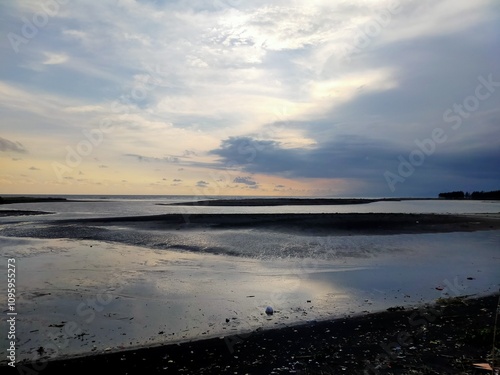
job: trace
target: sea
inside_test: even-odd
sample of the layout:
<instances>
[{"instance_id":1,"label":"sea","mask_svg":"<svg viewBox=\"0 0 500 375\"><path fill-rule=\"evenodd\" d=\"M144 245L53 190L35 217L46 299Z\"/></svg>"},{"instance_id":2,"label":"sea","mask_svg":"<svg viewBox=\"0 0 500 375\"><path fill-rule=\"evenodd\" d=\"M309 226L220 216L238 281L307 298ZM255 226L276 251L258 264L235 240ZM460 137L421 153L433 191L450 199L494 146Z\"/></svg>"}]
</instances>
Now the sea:
<instances>
[{"instance_id":1,"label":"sea","mask_svg":"<svg viewBox=\"0 0 500 375\"><path fill-rule=\"evenodd\" d=\"M246 199L251 197L75 195L50 195L76 201L12 204L0 206L0 212L6 210L44 211L49 214L24 216L0 216L0 278L7 280L7 259L16 259L16 309L20 323L16 326L18 360L29 360L91 354L214 337L236 337L242 341L258 329L269 329L379 311L396 306L415 309L441 298L484 295L498 292L500 284L500 230L468 232L376 235L328 235L305 231L294 233L253 228L215 230L204 228L185 230L143 225L98 225L74 221L84 218L128 217L165 214L236 213L400 213L495 215L500 214L500 202L489 201L408 200L325 206L220 207L192 205L194 201L212 199ZM2 352L7 349L7 322L5 318L0 323ZM0 305L7 311L7 283L0 284ZM273 307L274 315L265 314L267 307ZM79 329L69 331L64 328L71 324ZM168 203L186 203L173 206Z\"/></svg>"},{"instance_id":2,"label":"sea","mask_svg":"<svg viewBox=\"0 0 500 375\"><path fill-rule=\"evenodd\" d=\"M176 213L186 214L207 213L366 213L418 213L453 214L496 213L500 212L500 203L496 201L450 200L428 200L422 199L394 201L381 201L365 204L326 205L255 206L251 207L237 206L226 207L206 206L195 206L192 202L222 199L249 199L266 197L230 196L198 196L168 195L162 196L154 195L34 195L32 197L49 198L62 198L81 202L59 202L23 203L0 206L0 210L16 209L21 210L37 210L54 212L51 216L35 218L42 220L46 218L50 220L57 218L66 219L72 218L137 216ZM168 206L168 204L185 202L186 206ZM323 197L282 197L289 198L315 199ZM356 197L344 197L348 199L356 199ZM365 199L383 199L377 197Z\"/></svg>"}]
</instances>

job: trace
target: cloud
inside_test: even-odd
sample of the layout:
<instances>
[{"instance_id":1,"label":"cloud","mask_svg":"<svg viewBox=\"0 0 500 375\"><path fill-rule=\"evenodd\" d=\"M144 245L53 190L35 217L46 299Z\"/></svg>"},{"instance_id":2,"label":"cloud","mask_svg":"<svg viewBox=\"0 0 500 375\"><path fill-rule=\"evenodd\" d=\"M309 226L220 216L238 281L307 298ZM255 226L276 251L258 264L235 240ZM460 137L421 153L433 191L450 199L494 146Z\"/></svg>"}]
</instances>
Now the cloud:
<instances>
[{"instance_id":1,"label":"cloud","mask_svg":"<svg viewBox=\"0 0 500 375\"><path fill-rule=\"evenodd\" d=\"M293 178L343 178L368 177L382 174L386 165L394 156L394 152L398 147L383 140L366 138L359 136L343 136L336 139L318 144L314 147L302 148L285 148L280 142L254 139L250 137L232 137L222 141L220 148L211 150L212 154L218 155L220 164L237 164L244 170L251 173L262 173Z\"/></svg>"},{"instance_id":2,"label":"cloud","mask_svg":"<svg viewBox=\"0 0 500 375\"><path fill-rule=\"evenodd\" d=\"M172 186L181 186L181 184L182 180L180 179L173 179L171 185ZM202 183L203 184L199 185L197 183L197 186L203 187L207 186ZM205 181L200 181L203 182Z\"/></svg>"},{"instance_id":3,"label":"cloud","mask_svg":"<svg viewBox=\"0 0 500 375\"><path fill-rule=\"evenodd\" d=\"M243 184L250 186L254 186L257 185L257 181L256 183L251 177L247 176L248 177L236 177L233 181L234 183Z\"/></svg>"},{"instance_id":4,"label":"cloud","mask_svg":"<svg viewBox=\"0 0 500 375\"><path fill-rule=\"evenodd\" d=\"M95 105L82 105L80 106L68 107L64 108L64 111L71 113L84 113L101 112L105 111L105 108L101 106Z\"/></svg>"},{"instance_id":5,"label":"cloud","mask_svg":"<svg viewBox=\"0 0 500 375\"><path fill-rule=\"evenodd\" d=\"M380 139L357 136L340 136L334 140L328 140L308 148L285 148L279 142L258 140L250 137L234 137L224 140L219 148L210 152L220 157L219 162L223 165L229 164L239 166L241 170L251 173L271 175L294 179L346 179L352 182L351 193L366 195L390 195L384 175L387 170L397 174L401 158L408 161L410 152L415 149L419 150L415 144L410 147ZM464 184L469 178L478 181L483 179L483 183L494 188L492 181L498 179L497 165L490 160L500 160L500 148L496 143L492 146L485 148L483 142L479 142L477 147L471 147L465 152L466 143L472 140L468 139L460 148L444 147L425 159L422 165L415 170L408 182L399 186L398 193L419 194L434 194L434 189L443 188L454 179L456 185ZM445 182L440 178L446 174L450 180ZM433 186L429 186L429 180L433 182Z\"/></svg>"},{"instance_id":6,"label":"cloud","mask_svg":"<svg viewBox=\"0 0 500 375\"><path fill-rule=\"evenodd\" d=\"M500 35L500 8L490 0L428 0L400 2L399 10L384 20L379 17L390 8L391 0L341 2L317 0L311 3L275 0L195 2L162 0L107 2L77 2L70 7L61 6L58 15L50 18L50 31L14 52L6 39L0 74L0 107L3 122L16 131L3 134L7 139L22 139L24 143L45 145L23 157L27 164L64 159L66 147L78 148L79 143L89 139L81 132L98 129L103 120L113 123L112 130L100 140L94 131L92 155L84 159L130 171L129 181L142 181L143 163L152 163L152 168L179 170L192 177L189 173L208 174L228 170L236 171L234 192L260 185L248 176L266 175L270 178L254 177L260 181L277 181L289 187L310 185L311 192L319 182L343 187L345 194L389 192L383 177L384 171L397 171L400 156L406 158L415 147L415 140L429 138L436 126L446 130L447 140L399 187L398 194L425 194L448 184L472 184L474 189L486 189L500 182L493 166L498 159L499 87L463 118L461 129L453 130L442 114L475 94L479 76L500 80L498 42ZM5 35L18 29L21 17L29 19L41 9L36 1L8 3L0 28ZM0 138L0 152L27 153L23 144Z\"/></svg>"},{"instance_id":7,"label":"cloud","mask_svg":"<svg viewBox=\"0 0 500 375\"><path fill-rule=\"evenodd\" d=\"M0 138L0 151L3 152L8 152L25 153L27 152L24 146L19 142L14 142L1 137Z\"/></svg>"},{"instance_id":8,"label":"cloud","mask_svg":"<svg viewBox=\"0 0 500 375\"><path fill-rule=\"evenodd\" d=\"M179 163L180 161L179 157L173 156L168 156L161 158L155 157L151 157L135 154L125 154L125 156L130 157L136 158L139 162L160 162L175 163Z\"/></svg>"},{"instance_id":9,"label":"cloud","mask_svg":"<svg viewBox=\"0 0 500 375\"><path fill-rule=\"evenodd\" d=\"M196 185L197 187L201 187L203 188L208 186L209 184L208 182L201 180L197 182Z\"/></svg>"},{"instance_id":10,"label":"cloud","mask_svg":"<svg viewBox=\"0 0 500 375\"><path fill-rule=\"evenodd\" d=\"M60 54L45 52L46 60L42 61L44 65L56 65L61 64L65 62L69 59L67 55L63 53L61 54Z\"/></svg>"}]
</instances>

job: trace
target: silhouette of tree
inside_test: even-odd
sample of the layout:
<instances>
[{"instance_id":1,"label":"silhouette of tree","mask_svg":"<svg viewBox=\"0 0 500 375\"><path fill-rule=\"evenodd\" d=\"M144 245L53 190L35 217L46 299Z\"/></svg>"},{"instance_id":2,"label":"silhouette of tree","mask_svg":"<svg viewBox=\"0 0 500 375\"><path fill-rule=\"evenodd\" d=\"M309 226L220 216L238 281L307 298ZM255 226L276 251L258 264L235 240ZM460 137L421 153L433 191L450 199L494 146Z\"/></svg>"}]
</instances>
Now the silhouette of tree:
<instances>
[{"instance_id":1,"label":"silhouette of tree","mask_svg":"<svg viewBox=\"0 0 500 375\"><path fill-rule=\"evenodd\" d=\"M453 191L455 192L451 192L441 193L439 194L439 198L450 199L464 199L465 195L463 191Z\"/></svg>"}]
</instances>

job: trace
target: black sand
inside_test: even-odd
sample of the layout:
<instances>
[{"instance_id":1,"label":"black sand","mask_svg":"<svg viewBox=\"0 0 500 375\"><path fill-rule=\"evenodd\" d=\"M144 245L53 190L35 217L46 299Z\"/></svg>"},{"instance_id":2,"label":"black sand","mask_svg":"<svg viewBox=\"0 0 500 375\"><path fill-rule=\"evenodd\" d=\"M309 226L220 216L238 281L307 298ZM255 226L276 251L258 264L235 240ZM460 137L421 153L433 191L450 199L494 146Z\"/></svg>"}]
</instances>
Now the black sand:
<instances>
[{"instance_id":1,"label":"black sand","mask_svg":"<svg viewBox=\"0 0 500 375\"><path fill-rule=\"evenodd\" d=\"M69 220L61 220L53 223L62 224L81 224L98 226L125 225L136 227L146 227L150 229L166 229L186 230L200 228L206 228L213 229L250 228L279 231L290 231L303 233L336 235L355 234L374 234L435 233L441 233L463 231L494 230L500 229L500 215L454 215L420 214L350 213L346 214L175 214L144 216L104 218Z\"/></svg>"},{"instance_id":2,"label":"black sand","mask_svg":"<svg viewBox=\"0 0 500 375\"><path fill-rule=\"evenodd\" d=\"M20 210L0 210L0 217L15 216L23 216L42 215L53 214L53 212L38 211Z\"/></svg>"},{"instance_id":3,"label":"black sand","mask_svg":"<svg viewBox=\"0 0 500 375\"><path fill-rule=\"evenodd\" d=\"M360 204L365 204L380 201L399 201L403 199L399 198L368 199L358 198L281 198L249 198L245 199L224 199L204 200L186 203L184 202L165 204L160 203L157 205L189 206L238 206L242 207L255 206L269 206L298 205L337 205Z\"/></svg>"},{"instance_id":4,"label":"black sand","mask_svg":"<svg viewBox=\"0 0 500 375\"><path fill-rule=\"evenodd\" d=\"M6 204L27 203L34 203L55 202L73 202L64 198L42 197L32 197L14 196L10 196L8 197L0 197L0 205Z\"/></svg>"},{"instance_id":5,"label":"black sand","mask_svg":"<svg viewBox=\"0 0 500 375\"><path fill-rule=\"evenodd\" d=\"M78 358L18 365L21 374L89 374L93 373L114 374L488 374L484 371L475 369L472 364L489 360L492 348L495 314L499 295L472 299L454 298L440 301L434 305L426 305L419 308L404 310L397 307L384 312L355 317L350 317L286 328L192 342L93 355ZM0 368L2 374L7 373L6 368ZM496 346L500 342L497 335ZM43 348L39 349L43 357ZM38 371L32 372L34 366Z\"/></svg>"}]
</instances>

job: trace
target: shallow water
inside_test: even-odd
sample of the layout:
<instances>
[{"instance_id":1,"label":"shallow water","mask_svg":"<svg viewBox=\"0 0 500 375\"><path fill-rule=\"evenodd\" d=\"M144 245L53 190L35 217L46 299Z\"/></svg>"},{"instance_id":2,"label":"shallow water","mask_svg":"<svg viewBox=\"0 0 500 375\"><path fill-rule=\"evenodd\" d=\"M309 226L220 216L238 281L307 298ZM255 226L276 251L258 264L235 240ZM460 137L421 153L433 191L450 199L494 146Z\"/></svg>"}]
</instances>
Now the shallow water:
<instances>
[{"instance_id":1,"label":"shallow water","mask_svg":"<svg viewBox=\"0 0 500 375\"><path fill-rule=\"evenodd\" d=\"M259 243L256 236L251 241L241 233L223 233L210 239L220 247L240 251L238 256L206 254L175 250L155 250L137 246L97 241L0 237L2 260L14 256L17 260L17 306L22 324L18 323L19 358L36 358L36 350L42 345L50 356L77 354L142 345L244 333L259 328L267 328L382 309L396 305L413 305L434 300L438 297L490 293L498 290L500 282L500 231L461 233L377 236L340 236L327 239L288 235L289 239L275 238L276 243L292 243L297 254L302 247L310 249L296 257L284 246L279 252L272 246L255 255ZM263 312L268 304L274 308L275 314L269 317ZM5 294L2 289L0 303L6 305ZM0 274L6 273L6 264L1 263ZM5 332L6 322L2 319L1 330ZM261 237L261 245L268 240Z\"/></svg>"},{"instance_id":2,"label":"shallow water","mask_svg":"<svg viewBox=\"0 0 500 375\"><path fill-rule=\"evenodd\" d=\"M500 213L500 202L476 201L456 201L424 200L391 202L377 202L361 204L319 206L284 206L262 207L219 207L193 206L187 201L185 206L179 206L157 205L160 204L177 202L181 199L154 198L146 199L115 199L90 200L83 202L56 202L11 204L0 206L0 210L26 210L52 212L54 214L48 215L32 216L28 219L24 217L0 217L0 224L4 223L23 222L27 220L36 222L59 219L73 219L93 217L116 217L166 214L173 213L177 214L226 213L372 213L422 213L451 214L496 213Z\"/></svg>"},{"instance_id":3,"label":"shallow water","mask_svg":"<svg viewBox=\"0 0 500 375\"><path fill-rule=\"evenodd\" d=\"M258 229L200 230L177 231L125 226L62 225L51 220L67 218L131 216L171 213L290 213L342 212L453 213L500 213L500 203L469 201L411 201L332 206L223 207L161 206L156 204L179 201L187 197L149 197L142 199L108 197L97 202L15 204L2 206L1 210L37 210L55 212L50 215L0 217L0 254L2 259L15 258L17 266L18 359L32 359L38 356L36 350L42 346L46 355L53 357L104 351L136 346L216 336L243 335L249 331L378 310L397 305L412 305L433 301L438 297L490 293L498 290L500 282L500 231L431 234L327 236L273 232ZM0 304L6 307L6 286L4 282L0 287ZM6 280L7 262L0 262L0 277ZM270 317L264 313L266 306L272 306L276 313ZM0 321L0 332L7 332L6 318ZM6 350L6 340L1 339L0 350Z\"/></svg>"}]
</instances>

